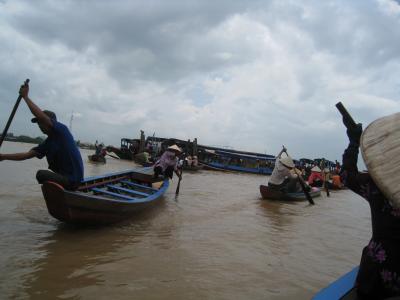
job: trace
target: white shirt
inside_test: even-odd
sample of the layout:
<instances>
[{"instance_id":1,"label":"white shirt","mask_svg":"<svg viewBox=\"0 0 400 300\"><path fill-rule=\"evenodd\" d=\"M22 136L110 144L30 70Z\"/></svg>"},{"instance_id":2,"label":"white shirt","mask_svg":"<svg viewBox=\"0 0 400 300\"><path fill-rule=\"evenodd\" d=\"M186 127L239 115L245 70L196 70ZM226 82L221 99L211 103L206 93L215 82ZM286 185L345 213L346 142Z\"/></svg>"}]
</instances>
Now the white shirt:
<instances>
[{"instance_id":1,"label":"white shirt","mask_svg":"<svg viewBox=\"0 0 400 300\"><path fill-rule=\"evenodd\" d=\"M275 166L273 171L269 180L269 182L275 185L279 185L282 184L286 177L290 177L294 176L290 173L290 169L289 169L282 164L279 160L279 158L277 158L275 162Z\"/></svg>"}]
</instances>

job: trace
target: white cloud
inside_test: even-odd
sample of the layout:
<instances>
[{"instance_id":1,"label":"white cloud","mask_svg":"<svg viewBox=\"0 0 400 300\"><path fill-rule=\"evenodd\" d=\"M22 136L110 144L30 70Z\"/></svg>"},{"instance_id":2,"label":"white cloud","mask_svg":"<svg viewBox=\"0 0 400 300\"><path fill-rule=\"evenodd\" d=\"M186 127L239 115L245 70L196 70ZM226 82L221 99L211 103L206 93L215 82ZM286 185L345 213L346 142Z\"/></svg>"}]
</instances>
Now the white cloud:
<instances>
[{"instance_id":1,"label":"white cloud","mask_svg":"<svg viewBox=\"0 0 400 300\"><path fill-rule=\"evenodd\" d=\"M77 139L88 141L98 139L108 143L118 144L121 137L137 137L141 128L147 134L186 139L198 137L200 144L228 145L238 149L275 153L285 143L294 157L313 157L322 156L338 160L346 144L345 131L334 105L339 100L343 101L356 119L365 124L380 116L399 110L399 86L396 79L400 76L399 42L400 33L398 2L380 0L376 2L354 1L237 1L192 1L184 5L180 1L139 3L134 1L121 1L111 4L107 1L53 2L6 1L0 4L0 112L0 120L6 120L15 98L18 87L26 77L31 77L31 95L38 105L55 111L61 121L67 124L74 111L73 132ZM40 135L38 129L29 125L30 112L22 105L13 124L13 131Z\"/></svg>"}]
</instances>

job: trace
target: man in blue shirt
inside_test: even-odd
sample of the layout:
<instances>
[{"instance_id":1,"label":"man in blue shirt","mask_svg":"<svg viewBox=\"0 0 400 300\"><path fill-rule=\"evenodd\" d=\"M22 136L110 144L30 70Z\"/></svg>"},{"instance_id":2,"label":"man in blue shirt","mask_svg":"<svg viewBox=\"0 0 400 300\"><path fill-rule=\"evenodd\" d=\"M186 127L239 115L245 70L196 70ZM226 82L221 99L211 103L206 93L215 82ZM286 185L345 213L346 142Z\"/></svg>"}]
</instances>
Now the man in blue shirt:
<instances>
[{"instance_id":1,"label":"man in blue shirt","mask_svg":"<svg viewBox=\"0 0 400 300\"><path fill-rule=\"evenodd\" d=\"M29 89L29 85L23 85L20 90L20 94L25 101L34 116L31 123L37 123L41 131L48 136L44 142L28 151L23 153L5 154L0 154L0 161L5 160L14 160L19 161L36 157L40 159L46 156L50 170L39 170L36 175L37 180L41 184L46 181L52 181L57 183L68 189L72 190L76 189L83 178L83 164L81 156L73 137L67 127L63 124L58 122L56 116L53 112L45 110L43 111L28 97Z\"/></svg>"}]
</instances>

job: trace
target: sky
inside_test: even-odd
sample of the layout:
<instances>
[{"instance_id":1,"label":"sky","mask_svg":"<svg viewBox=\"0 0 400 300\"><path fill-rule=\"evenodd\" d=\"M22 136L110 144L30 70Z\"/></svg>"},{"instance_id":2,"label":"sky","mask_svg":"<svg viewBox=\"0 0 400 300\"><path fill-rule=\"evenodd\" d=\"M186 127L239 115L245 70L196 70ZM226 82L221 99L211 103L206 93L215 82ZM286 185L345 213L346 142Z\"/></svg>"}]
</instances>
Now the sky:
<instances>
[{"instance_id":1,"label":"sky","mask_svg":"<svg viewBox=\"0 0 400 300\"><path fill-rule=\"evenodd\" d=\"M184 139L197 138L199 144L272 154L277 154L284 144L293 157L340 159L347 144L346 132L335 104L340 100L356 121L366 126L377 118L400 111L400 2L393 0L325 0L259 0L111 1L38 1L0 0L0 127L5 125L18 96L18 89L26 78L30 78L30 97L40 108L55 111L59 121L69 126L76 140L93 143L97 140L118 146L122 137L138 138L142 129L146 135ZM31 114L25 103L21 102L9 131L19 135L43 136L38 127L30 122Z\"/></svg>"}]
</instances>

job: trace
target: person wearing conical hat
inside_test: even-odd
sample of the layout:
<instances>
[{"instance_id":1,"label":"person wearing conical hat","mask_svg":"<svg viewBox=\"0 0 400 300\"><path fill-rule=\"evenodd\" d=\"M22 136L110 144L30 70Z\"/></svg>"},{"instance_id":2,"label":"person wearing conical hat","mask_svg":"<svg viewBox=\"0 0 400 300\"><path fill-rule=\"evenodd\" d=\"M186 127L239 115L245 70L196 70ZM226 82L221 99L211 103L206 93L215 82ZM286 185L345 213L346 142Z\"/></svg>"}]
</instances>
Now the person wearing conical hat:
<instances>
[{"instance_id":1,"label":"person wearing conical hat","mask_svg":"<svg viewBox=\"0 0 400 300\"><path fill-rule=\"evenodd\" d=\"M157 160L154 166L154 177L158 177L159 175L163 175L164 177L168 177L172 179L174 171L179 178L181 178L181 172L180 172L178 167L179 157L182 153L182 150L175 144L173 145L168 147L164 153L162 155L159 160Z\"/></svg>"},{"instance_id":2,"label":"person wearing conical hat","mask_svg":"<svg viewBox=\"0 0 400 300\"><path fill-rule=\"evenodd\" d=\"M286 154L286 149L284 146L282 150L276 158L275 165L272 173L269 179L268 183L268 187L275 190L286 192L296 192L300 190L300 188L298 185L298 181L297 174L291 172L295 167L293 160L289 155L282 157L282 153L285 152Z\"/></svg>"},{"instance_id":3,"label":"person wearing conical hat","mask_svg":"<svg viewBox=\"0 0 400 300\"><path fill-rule=\"evenodd\" d=\"M316 165L312 168L311 169L311 173L307 181L310 186L317 187L322 187L323 183L323 176L322 176L320 167Z\"/></svg>"},{"instance_id":4,"label":"person wearing conical hat","mask_svg":"<svg viewBox=\"0 0 400 300\"><path fill-rule=\"evenodd\" d=\"M400 181L399 163L400 151L400 112L374 121L362 133L362 124L351 125L344 117L343 121L347 128L347 134L349 138L349 144L343 155L343 162L341 174L342 180L346 186L367 200L371 209L372 237L369 243L363 250L358 274L356 280L356 288L360 299L383 299L400 296ZM360 144L362 153L368 172L359 173L357 166L357 161Z\"/></svg>"}]
</instances>

